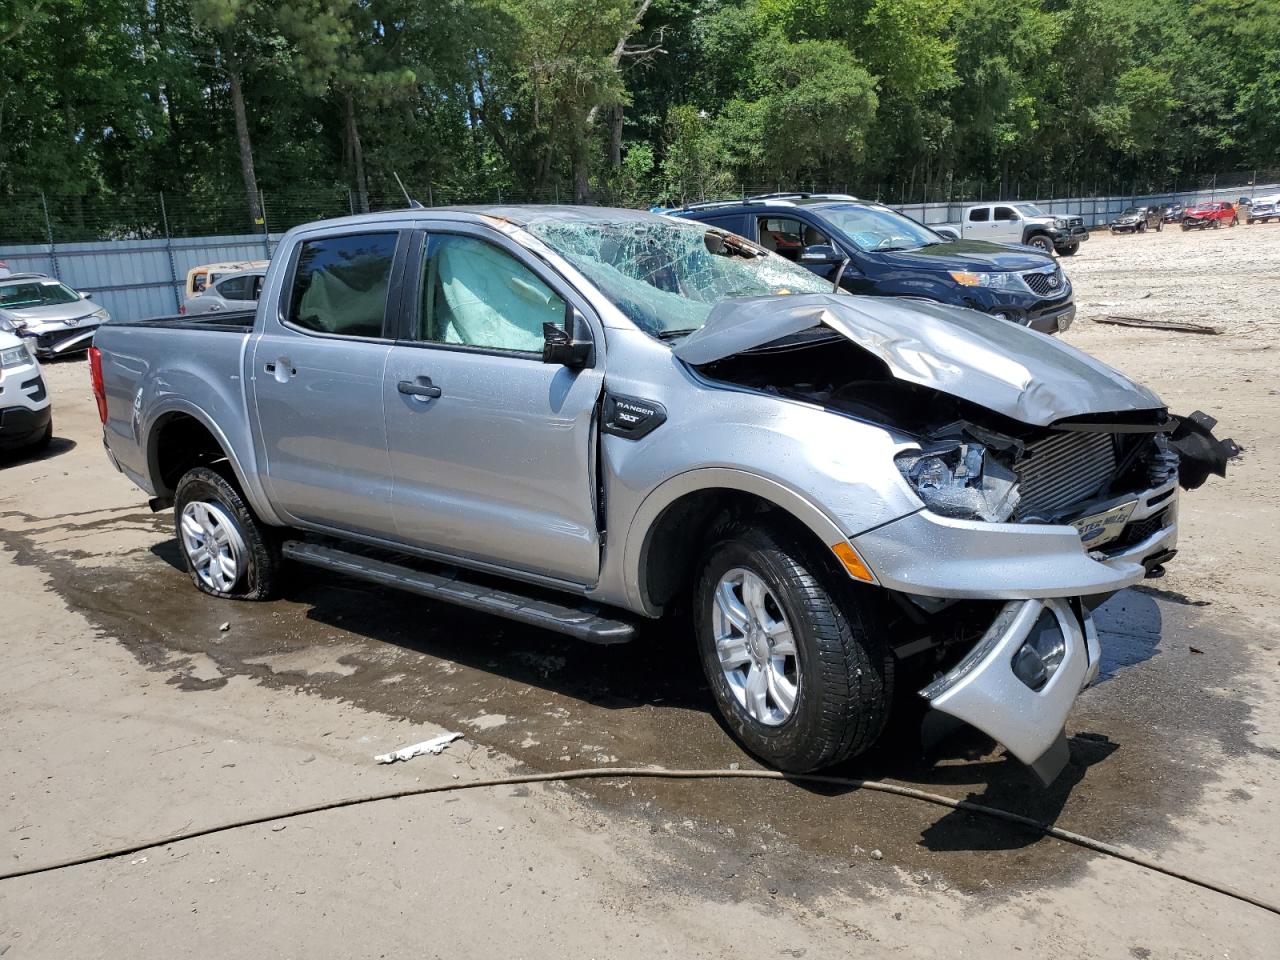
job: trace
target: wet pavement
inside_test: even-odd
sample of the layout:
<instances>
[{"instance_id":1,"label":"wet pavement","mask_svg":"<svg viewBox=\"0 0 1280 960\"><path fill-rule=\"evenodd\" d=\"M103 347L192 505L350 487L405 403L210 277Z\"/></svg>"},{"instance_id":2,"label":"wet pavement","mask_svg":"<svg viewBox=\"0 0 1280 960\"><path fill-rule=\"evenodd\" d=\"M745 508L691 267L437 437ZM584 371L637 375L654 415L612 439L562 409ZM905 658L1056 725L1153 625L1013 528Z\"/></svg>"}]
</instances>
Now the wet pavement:
<instances>
[{"instance_id":1,"label":"wet pavement","mask_svg":"<svg viewBox=\"0 0 1280 960\"><path fill-rule=\"evenodd\" d=\"M0 543L51 578L51 588L102 632L187 696L214 699L231 678L244 675L274 690L304 692L397 718L462 731L468 749L494 751L537 771L612 765L708 768L757 766L719 727L692 642L679 623L652 624L632 645L601 648L300 566L290 569L282 600L260 604L217 601L196 592L180 566L170 515L129 508L35 517L14 512L0 513ZM1097 612L1104 654L1100 683L1081 698L1070 720L1071 763L1057 783L1044 790L1023 767L980 734L962 729L923 753L912 730L897 730L872 753L829 772L854 777L884 778L1013 811L1114 843L1158 848L1173 837L1172 814L1194 808L1215 774L1211 757L1257 752L1250 709L1237 688L1244 674L1243 644L1217 616L1213 601L1167 593L1151 582L1115 596ZM999 898L1021 891L1031 882L1067 882L1090 858L1083 850L981 817L873 793L754 781L653 781L592 783L580 788L603 811L647 824L656 838L695 828L700 869L672 871L668 882L698 888L701 877L714 876L717 896L760 894L801 898L863 882L873 848L917 884Z\"/></svg>"}]
</instances>

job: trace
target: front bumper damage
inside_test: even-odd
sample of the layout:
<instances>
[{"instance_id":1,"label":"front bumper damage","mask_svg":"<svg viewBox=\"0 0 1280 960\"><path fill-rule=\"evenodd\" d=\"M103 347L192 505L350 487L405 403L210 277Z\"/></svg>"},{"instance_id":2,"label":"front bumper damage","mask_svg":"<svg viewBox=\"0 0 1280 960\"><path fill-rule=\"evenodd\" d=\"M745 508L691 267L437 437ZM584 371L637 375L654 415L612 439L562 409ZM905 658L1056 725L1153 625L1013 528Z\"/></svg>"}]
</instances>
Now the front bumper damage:
<instances>
[{"instance_id":1,"label":"front bumper damage","mask_svg":"<svg viewBox=\"0 0 1280 960\"><path fill-rule=\"evenodd\" d=\"M1092 617L1079 600L1049 599L1026 599L1007 602L978 643L955 667L920 691L932 707L976 727L1000 742L1010 753L1029 766L1046 786L1057 778L1069 758L1064 724L1079 692L1097 679L1101 650ZM1057 646L1063 652L1056 668L1039 689L1035 689L1015 671L1015 663L1024 647L1033 640L1045 646Z\"/></svg>"}]
</instances>

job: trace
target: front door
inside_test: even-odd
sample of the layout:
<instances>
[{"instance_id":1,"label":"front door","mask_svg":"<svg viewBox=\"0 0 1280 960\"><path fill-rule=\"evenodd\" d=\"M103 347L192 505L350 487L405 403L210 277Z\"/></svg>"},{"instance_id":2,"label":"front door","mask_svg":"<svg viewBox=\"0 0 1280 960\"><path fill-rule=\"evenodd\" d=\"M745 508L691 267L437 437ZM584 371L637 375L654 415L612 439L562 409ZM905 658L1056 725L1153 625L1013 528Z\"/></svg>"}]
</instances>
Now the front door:
<instances>
[{"instance_id":1,"label":"front door","mask_svg":"<svg viewBox=\"0 0 1280 960\"><path fill-rule=\"evenodd\" d=\"M601 351L597 349L597 366L577 370L542 362L543 323L565 324L568 303L586 309L570 287L501 234L481 227L457 225L419 240L407 274L402 340L391 351L383 387L387 440L393 478L392 512L400 540L422 549L581 584L596 582L600 555L595 462L595 416L602 385Z\"/></svg>"},{"instance_id":2,"label":"front door","mask_svg":"<svg viewBox=\"0 0 1280 960\"><path fill-rule=\"evenodd\" d=\"M251 374L265 479L273 504L293 521L382 537L394 536L390 505L392 484L383 423L383 389L392 340L385 331L396 252L402 235L395 230L371 232L366 225L363 232L317 236L301 241L291 273L280 291L281 315L265 318L264 331L253 346Z\"/></svg>"},{"instance_id":3,"label":"front door","mask_svg":"<svg viewBox=\"0 0 1280 960\"><path fill-rule=\"evenodd\" d=\"M992 215L992 220L994 227L991 238L996 242L1008 244L1021 244L1023 240L1023 221L1017 210L1011 206L995 206Z\"/></svg>"}]
</instances>

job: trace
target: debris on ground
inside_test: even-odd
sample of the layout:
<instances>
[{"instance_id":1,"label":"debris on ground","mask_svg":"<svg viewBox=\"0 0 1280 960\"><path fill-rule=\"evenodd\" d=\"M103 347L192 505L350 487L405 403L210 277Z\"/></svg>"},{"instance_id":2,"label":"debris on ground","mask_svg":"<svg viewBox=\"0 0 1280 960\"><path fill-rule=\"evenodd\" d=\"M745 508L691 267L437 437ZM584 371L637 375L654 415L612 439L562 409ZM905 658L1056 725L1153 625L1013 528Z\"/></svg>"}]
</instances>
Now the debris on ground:
<instances>
[{"instance_id":1,"label":"debris on ground","mask_svg":"<svg viewBox=\"0 0 1280 960\"><path fill-rule=\"evenodd\" d=\"M1105 315L1092 318L1094 323L1107 324L1144 328L1213 335L1218 335L1222 333L1220 328L1203 324L1180 321L1163 320L1111 315Z\"/></svg>"},{"instance_id":2,"label":"debris on ground","mask_svg":"<svg viewBox=\"0 0 1280 960\"><path fill-rule=\"evenodd\" d=\"M407 746L386 754L376 755L374 759L379 763L392 763L398 761L406 761L417 756L427 754L438 755L451 743L463 737L463 733L444 733L430 740Z\"/></svg>"}]
</instances>

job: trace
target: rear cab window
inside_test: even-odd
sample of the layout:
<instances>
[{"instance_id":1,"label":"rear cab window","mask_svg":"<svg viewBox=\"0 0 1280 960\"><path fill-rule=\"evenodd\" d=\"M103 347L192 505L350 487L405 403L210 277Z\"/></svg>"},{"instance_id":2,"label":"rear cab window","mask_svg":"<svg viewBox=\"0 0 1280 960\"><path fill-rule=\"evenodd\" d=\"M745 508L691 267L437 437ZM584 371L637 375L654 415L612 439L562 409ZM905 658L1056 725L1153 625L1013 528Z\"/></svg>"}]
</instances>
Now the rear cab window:
<instances>
[{"instance_id":1,"label":"rear cab window","mask_svg":"<svg viewBox=\"0 0 1280 960\"><path fill-rule=\"evenodd\" d=\"M291 285L287 324L300 330L332 336L379 338L383 335L392 272L399 236L395 230L306 240L300 244Z\"/></svg>"}]
</instances>

